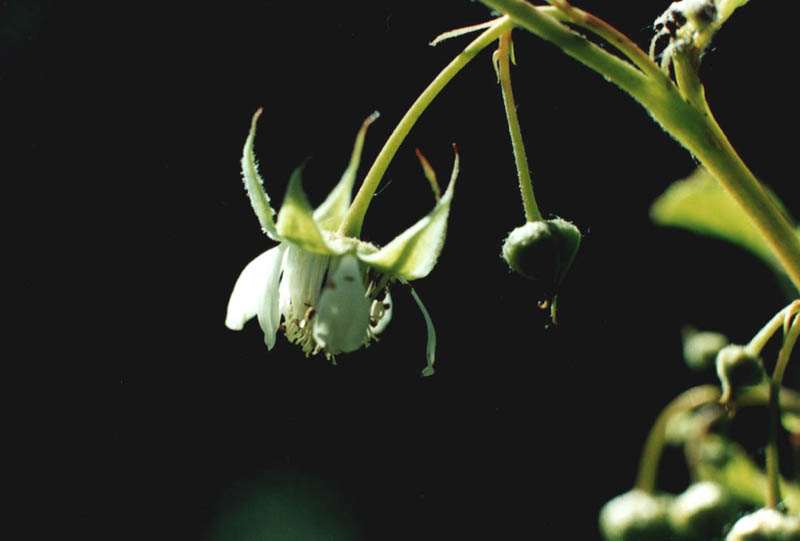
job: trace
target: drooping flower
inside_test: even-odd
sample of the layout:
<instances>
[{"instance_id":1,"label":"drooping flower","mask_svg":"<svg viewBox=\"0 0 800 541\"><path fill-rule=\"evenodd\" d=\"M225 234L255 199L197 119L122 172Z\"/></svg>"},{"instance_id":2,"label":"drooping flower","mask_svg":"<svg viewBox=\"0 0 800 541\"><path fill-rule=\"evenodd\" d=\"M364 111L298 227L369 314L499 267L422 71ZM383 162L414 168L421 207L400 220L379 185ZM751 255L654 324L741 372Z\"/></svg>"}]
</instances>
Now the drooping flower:
<instances>
[{"instance_id":1,"label":"drooping flower","mask_svg":"<svg viewBox=\"0 0 800 541\"><path fill-rule=\"evenodd\" d=\"M335 362L335 355L354 351L374 340L385 328L392 316L392 303L388 288L394 281L405 283L426 276L433 268L444 244L448 216L458 170L457 152L449 185L431 212L383 247L341 233L339 229L351 205L353 186L367 127L377 116L377 112L364 121L356 139L350 163L338 183L320 206L312 210L301 185L302 165L291 174L284 201L274 221L275 214L258 172L253 153L256 125L262 110L254 114L242 157L243 181L252 206L265 234L279 244L257 257L245 267L234 286L227 309L226 327L240 331L248 320L257 316L268 350L274 347L278 331L282 330L290 341L299 345L307 355L321 353ZM435 332L429 315L415 291L410 287L411 294L423 313L428 331L427 362L423 375L433 375Z\"/></svg>"}]
</instances>

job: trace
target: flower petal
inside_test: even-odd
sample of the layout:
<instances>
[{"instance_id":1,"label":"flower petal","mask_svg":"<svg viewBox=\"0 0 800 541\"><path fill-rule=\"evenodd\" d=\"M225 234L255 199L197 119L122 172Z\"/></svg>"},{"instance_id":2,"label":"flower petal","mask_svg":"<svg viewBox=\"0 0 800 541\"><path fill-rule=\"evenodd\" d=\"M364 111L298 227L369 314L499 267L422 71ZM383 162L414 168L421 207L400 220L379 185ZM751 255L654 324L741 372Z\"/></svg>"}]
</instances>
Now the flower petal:
<instances>
[{"instance_id":1,"label":"flower petal","mask_svg":"<svg viewBox=\"0 0 800 541\"><path fill-rule=\"evenodd\" d=\"M291 317L300 320L304 320L306 311L311 307L316 307L321 293L324 278L328 268L329 257L312 253L292 245L290 245L287 252L284 265L284 277L281 285L287 286L282 295L286 295L292 309ZM281 312L287 315L286 304Z\"/></svg>"},{"instance_id":2,"label":"flower petal","mask_svg":"<svg viewBox=\"0 0 800 541\"><path fill-rule=\"evenodd\" d=\"M232 330L241 330L246 322L259 313L260 324L262 319L260 312L264 304L264 300L268 295L276 304L278 300L278 279L280 274L285 245L280 245L263 253L248 264L241 273L235 284L228 304L225 325ZM265 333L265 340L270 343L266 335L271 335L271 342L274 346L277 321L271 309L264 320L274 322L274 328L261 325Z\"/></svg>"},{"instance_id":3,"label":"flower petal","mask_svg":"<svg viewBox=\"0 0 800 541\"><path fill-rule=\"evenodd\" d=\"M456 153L452 175L447 190L430 213L398 236L385 246L373 254L358 254L361 260L383 272L389 273L406 280L412 280L424 277L432 270L443 247L446 234L447 222L451 202L453 197L455 181L458 174L459 162L458 154Z\"/></svg>"},{"instance_id":4,"label":"flower petal","mask_svg":"<svg viewBox=\"0 0 800 541\"><path fill-rule=\"evenodd\" d=\"M366 292L359 263L355 256L349 255L342 257L338 267L328 279L324 287L314 321L313 336L318 344L332 354L357 350L364 344L369 324L370 302L364 293Z\"/></svg>"},{"instance_id":5,"label":"flower petal","mask_svg":"<svg viewBox=\"0 0 800 541\"><path fill-rule=\"evenodd\" d=\"M259 324L264 334L264 340L269 351L275 346L277 332L280 325L281 314L279 310L280 295L279 290L279 282L286 250L288 245L283 243L275 249L278 253L274 258L272 265L266 277L266 282L264 290L259 301L257 316Z\"/></svg>"},{"instance_id":6,"label":"flower petal","mask_svg":"<svg viewBox=\"0 0 800 541\"><path fill-rule=\"evenodd\" d=\"M272 239L279 240L273 219L275 212L270 203L270 199L263 187L263 181L259 174L253 153L253 149L257 122L262 112L260 107L252 117L250 131L246 140L241 161L243 178L246 191L250 199L251 204L264 232Z\"/></svg>"},{"instance_id":7,"label":"flower petal","mask_svg":"<svg viewBox=\"0 0 800 541\"><path fill-rule=\"evenodd\" d=\"M424 318L426 323L427 333L427 344L426 351L427 365L422 371L422 376L430 376L435 373L433 367L435 360L436 335L432 320L428 312L414 289L409 285L410 292L415 301L422 312Z\"/></svg>"},{"instance_id":8,"label":"flower petal","mask_svg":"<svg viewBox=\"0 0 800 541\"><path fill-rule=\"evenodd\" d=\"M338 183L319 207L313 213L315 221L322 227L330 231L335 231L341 223L352 201L352 191L361 155L366 131L369 125L380 116L377 111L365 119L357 135L349 164Z\"/></svg>"},{"instance_id":9,"label":"flower petal","mask_svg":"<svg viewBox=\"0 0 800 541\"><path fill-rule=\"evenodd\" d=\"M276 229L281 238L307 251L323 255L339 255L344 252L333 247L327 243L318 225L314 219L311 207L302 188L302 165L292 173L284 200L278 215Z\"/></svg>"}]
</instances>

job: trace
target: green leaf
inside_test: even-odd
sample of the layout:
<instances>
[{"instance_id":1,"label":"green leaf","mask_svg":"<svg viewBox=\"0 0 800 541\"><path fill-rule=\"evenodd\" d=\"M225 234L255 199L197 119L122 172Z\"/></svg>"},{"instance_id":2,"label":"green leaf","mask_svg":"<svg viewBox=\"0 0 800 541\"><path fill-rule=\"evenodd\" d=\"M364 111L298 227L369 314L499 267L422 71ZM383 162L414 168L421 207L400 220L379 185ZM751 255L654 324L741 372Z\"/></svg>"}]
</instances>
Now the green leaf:
<instances>
[{"instance_id":1,"label":"green leaf","mask_svg":"<svg viewBox=\"0 0 800 541\"><path fill-rule=\"evenodd\" d=\"M704 168L699 168L688 177L672 184L653 204L650 211L650 216L656 224L683 228L699 233L723 239L736 244L753 253L775 269L780 267L769 246L737 202L732 199L712 176ZM778 199L768 191L771 198L785 214L785 209Z\"/></svg>"}]
</instances>

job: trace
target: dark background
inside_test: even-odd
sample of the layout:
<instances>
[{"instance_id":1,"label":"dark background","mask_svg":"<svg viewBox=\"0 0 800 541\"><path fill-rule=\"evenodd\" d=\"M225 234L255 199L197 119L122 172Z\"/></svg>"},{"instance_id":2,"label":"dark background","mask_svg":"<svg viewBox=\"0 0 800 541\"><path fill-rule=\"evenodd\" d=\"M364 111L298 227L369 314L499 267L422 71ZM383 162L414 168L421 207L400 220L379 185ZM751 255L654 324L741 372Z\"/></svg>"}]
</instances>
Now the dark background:
<instances>
[{"instance_id":1,"label":"dark background","mask_svg":"<svg viewBox=\"0 0 800 541\"><path fill-rule=\"evenodd\" d=\"M437 375L424 379L425 321L404 288L394 288L395 316L380 342L329 365L323 358L306 358L282 338L269 354L255 322L238 334L223 327L227 297L243 265L273 245L260 231L240 182L239 159L253 111L265 107L255 150L276 209L291 171L310 156L304 183L312 203L319 202L342 173L360 122L375 109L382 115L368 133L360 177L412 100L472 36L427 46L439 32L488 19L489 11L479 3L449 0L440 2L348 2L277 5L165 5L2 2L1 113L12 142L6 148L8 202L32 202L28 218L47 245L46 255L20 242L22 249L47 262L24 273L28 284L43 280L58 291L43 310L50 338L82 368L49 370L40 358L41 382L62 388L69 411L41 458L62 465L68 479L57 492L76 507L70 519L109 538L192 539L389 539L570 537L596 539L596 515L603 502L631 487L646 431L662 406L681 390L712 377L690 373L681 361L680 327L686 324L723 331L739 343L748 339L787 300L769 271L747 253L716 241L650 225L648 206L672 181L690 174L696 163L630 98L553 47L520 30L514 34L518 64L512 75L538 201L544 213L573 220L584 232L583 246L560 295L560 326L553 328L536 305L541 289L509 272L498 254L505 235L524 221L512 155L489 48L465 68L425 113L397 154L367 215L364 238L383 244L426 213L434 203L413 151L420 147L445 181L452 163L451 143L457 142L463 163L444 252L431 276L415 283L438 332ZM720 33L701 67L710 103L720 123L753 171L782 195L792 215L797 216L794 134L796 90L785 67L793 62L793 17L777 16L765 2L751 2ZM607 19L647 49L657 2L574 2ZM677 493L688 480L676 454L660 486Z\"/></svg>"}]
</instances>

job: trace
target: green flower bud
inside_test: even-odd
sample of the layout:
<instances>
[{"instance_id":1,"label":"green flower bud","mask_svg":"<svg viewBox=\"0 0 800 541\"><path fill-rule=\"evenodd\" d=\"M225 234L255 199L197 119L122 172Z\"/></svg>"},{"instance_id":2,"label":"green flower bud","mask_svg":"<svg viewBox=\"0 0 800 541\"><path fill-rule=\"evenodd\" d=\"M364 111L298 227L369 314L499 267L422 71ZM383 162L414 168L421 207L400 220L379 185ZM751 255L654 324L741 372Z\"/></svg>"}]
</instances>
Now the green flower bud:
<instances>
[{"instance_id":1,"label":"green flower bud","mask_svg":"<svg viewBox=\"0 0 800 541\"><path fill-rule=\"evenodd\" d=\"M758 385L764 378L765 374L762 361L759 357L749 352L745 346L730 344L719 351L716 360L717 373L722 385L722 395L720 402L724 404L730 400L734 392L740 387Z\"/></svg>"},{"instance_id":2,"label":"green flower bud","mask_svg":"<svg viewBox=\"0 0 800 541\"><path fill-rule=\"evenodd\" d=\"M599 525L602 536L608 541L653 541L668 540L673 538L673 533L668 517L668 510L672 497L668 495L655 495L638 489L634 489L614 498L605 504L601 510L599 518Z\"/></svg>"},{"instance_id":3,"label":"green flower bud","mask_svg":"<svg viewBox=\"0 0 800 541\"><path fill-rule=\"evenodd\" d=\"M696 371L703 371L713 366L718 352L724 347L729 344L729 340L725 335L715 332L699 331L692 329L688 329L683 332L683 356L686 363L689 368Z\"/></svg>"},{"instance_id":4,"label":"green flower bud","mask_svg":"<svg viewBox=\"0 0 800 541\"><path fill-rule=\"evenodd\" d=\"M710 539L720 538L726 525L731 523L738 513L739 509L732 499L719 484L709 481L704 481L693 484L674 500L669 510L669 520L674 530L681 538L702 541Z\"/></svg>"},{"instance_id":5,"label":"green flower bud","mask_svg":"<svg viewBox=\"0 0 800 541\"><path fill-rule=\"evenodd\" d=\"M726 541L800 541L800 517L787 515L773 509L763 508L739 519L734 525L726 537Z\"/></svg>"},{"instance_id":6,"label":"green flower bud","mask_svg":"<svg viewBox=\"0 0 800 541\"><path fill-rule=\"evenodd\" d=\"M581 238L580 232L574 224L560 218L529 222L513 230L508 236L502 248L502 257L514 271L528 278L542 282L548 293L555 293L571 265L577 253Z\"/></svg>"}]
</instances>

